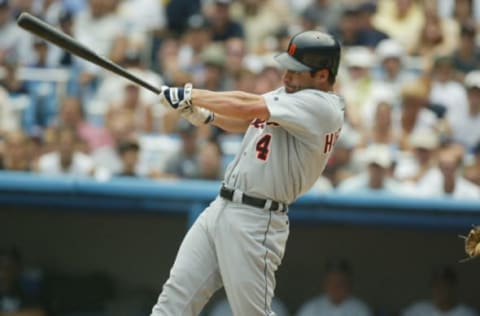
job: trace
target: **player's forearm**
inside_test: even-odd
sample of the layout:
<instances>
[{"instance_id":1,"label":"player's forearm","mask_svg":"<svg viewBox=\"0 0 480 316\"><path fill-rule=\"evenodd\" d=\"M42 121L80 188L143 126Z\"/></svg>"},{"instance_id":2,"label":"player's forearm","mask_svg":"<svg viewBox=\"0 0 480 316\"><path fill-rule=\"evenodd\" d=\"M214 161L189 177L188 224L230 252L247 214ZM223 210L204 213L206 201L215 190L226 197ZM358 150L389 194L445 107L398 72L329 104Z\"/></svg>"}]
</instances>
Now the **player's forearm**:
<instances>
[{"instance_id":1,"label":"player's forearm","mask_svg":"<svg viewBox=\"0 0 480 316\"><path fill-rule=\"evenodd\" d=\"M213 120L212 124L226 131L231 132L245 132L252 120L246 119L238 119L221 115L216 113L214 121Z\"/></svg>"},{"instance_id":2,"label":"player's forearm","mask_svg":"<svg viewBox=\"0 0 480 316\"><path fill-rule=\"evenodd\" d=\"M202 107L221 115L242 120L252 120L256 118L263 119L269 119L269 111L262 96L239 91L223 92L215 92L207 90L197 89L193 89L192 94L192 103L196 106Z\"/></svg>"}]
</instances>

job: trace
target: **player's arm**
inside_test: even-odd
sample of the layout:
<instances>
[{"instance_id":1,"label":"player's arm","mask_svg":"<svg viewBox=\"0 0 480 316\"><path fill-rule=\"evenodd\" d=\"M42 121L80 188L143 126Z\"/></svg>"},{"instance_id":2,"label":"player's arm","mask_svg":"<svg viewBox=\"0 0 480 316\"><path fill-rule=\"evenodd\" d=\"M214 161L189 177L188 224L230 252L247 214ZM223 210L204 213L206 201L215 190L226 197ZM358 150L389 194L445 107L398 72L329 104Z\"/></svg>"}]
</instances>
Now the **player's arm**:
<instances>
[{"instance_id":1,"label":"player's arm","mask_svg":"<svg viewBox=\"0 0 480 316\"><path fill-rule=\"evenodd\" d=\"M245 92L238 91L220 92L198 89L193 89L191 99L193 105L205 108L217 114L232 118L245 120L249 122L257 118L262 120L266 120L269 118L270 114L264 99L263 96Z\"/></svg>"},{"instance_id":2,"label":"player's arm","mask_svg":"<svg viewBox=\"0 0 480 316\"><path fill-rule=\"evenodd\" d=\"M264 120L270 118L270 113L263 97L264 96L239 91L223 92L217 92L199 89L193 89L191 84L187 84L183 87L172 87L164 86L160 95L160 102L167 107L175 108L181 115L193 124L197 126L210 123L228 131L245 131L252 120L257 118Z\"/></svg>"},{"instance_id":3,"label":"player's arm","mask_svg":"<svg viewBox=\"0 0 480 316\"><path fill-rule=\"evenodd\" d=\"M246 131L250 124L252 120L244 119L238 119L218 114L215 114L215 117L211 124L216 126L226 131L235 133L242 132Z\"/></svg>"}]
</instances>

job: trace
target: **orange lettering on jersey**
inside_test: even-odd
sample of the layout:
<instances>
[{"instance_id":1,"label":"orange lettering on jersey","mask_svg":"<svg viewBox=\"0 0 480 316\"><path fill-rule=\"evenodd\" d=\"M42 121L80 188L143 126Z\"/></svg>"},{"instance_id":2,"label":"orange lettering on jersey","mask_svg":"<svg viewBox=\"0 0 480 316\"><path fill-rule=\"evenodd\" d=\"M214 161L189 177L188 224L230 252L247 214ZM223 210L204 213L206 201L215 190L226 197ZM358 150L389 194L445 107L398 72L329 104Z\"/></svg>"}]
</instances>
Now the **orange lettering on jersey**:
<instances>
[{"instance_id":1,"label":"orange lettering on jersey","mask_svg":"<svg viewBox=\"0 0 480 316\"><path fill-rule=\"evenodd\" d=\"M335 136L335 134L333 133L327 133L329 134L325 134L325 142L324 149L323 153L325 154L329 153L332 149L334 144Z\"/></svg>"},{"instance_id":2,"label":"orange lettering on jersey","mask_svg":"<svg viewBox=\"0 0 480 316\"><path fill-rule=\"evenodd\" d=\"M336 142L340 135L341 129L338 129L336 132L330 133L325 134L325 142L324 149L323 153L326 154L330 152L333 148Z\"/></svg>"}]
</instances>

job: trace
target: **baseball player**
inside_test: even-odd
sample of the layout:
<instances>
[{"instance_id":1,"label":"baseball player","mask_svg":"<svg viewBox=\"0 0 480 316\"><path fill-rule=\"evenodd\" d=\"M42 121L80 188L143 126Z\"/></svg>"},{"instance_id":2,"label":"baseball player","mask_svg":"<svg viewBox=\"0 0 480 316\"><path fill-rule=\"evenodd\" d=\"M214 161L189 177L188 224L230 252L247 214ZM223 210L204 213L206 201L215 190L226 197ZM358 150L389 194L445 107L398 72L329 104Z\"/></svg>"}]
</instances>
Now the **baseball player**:
<instances>
[{"instance_id":1,"label":"baseball player","mask_svg":"<svg viewBox=\"0 0 480 316\"><path fill-rule=\"evenodd\" d=\"M218 196L202 213L186 235L180 247L169 277L150 316L171 316L198 315L213 293L223 285L234 316L272 316L271 303L275 286L275 273L282 260L289 232L288 207L299 195L309 190L321 174L339 135L344 119L344 106L341 98L332 92L340 60L340 46L337 40L327 34L315 31L306 31L292 37L287 51L276 56L276 60L286 69L283 75L283 87L262 95L257 95L238 91L216 92L191 88L191 83L181 87L163 87L160 100L163 104L174 108L194 125L213 124L228 131L246 131L240 150L228 168Z\"/></svg>"}]
</instances>

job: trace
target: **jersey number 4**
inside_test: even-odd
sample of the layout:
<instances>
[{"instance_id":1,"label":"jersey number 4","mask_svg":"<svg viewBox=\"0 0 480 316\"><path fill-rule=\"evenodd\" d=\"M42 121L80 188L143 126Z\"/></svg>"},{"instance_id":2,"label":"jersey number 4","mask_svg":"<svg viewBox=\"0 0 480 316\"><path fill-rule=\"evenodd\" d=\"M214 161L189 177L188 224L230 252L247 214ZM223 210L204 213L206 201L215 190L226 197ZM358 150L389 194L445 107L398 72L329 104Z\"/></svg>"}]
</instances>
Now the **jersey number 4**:
<instances>
[{"instance_id":1,"label":"jersey number 4","mask_svg":"<svg viewBox=\"0 0 480 316\"><path fill-rule=\"evenodd\" d=\"M259 159L265 161L267 160L270 152L270 145L272 137L272 135L270 134L266 134L258 140L256 145L257 157Z\"/></svg>"}]
</instances>

